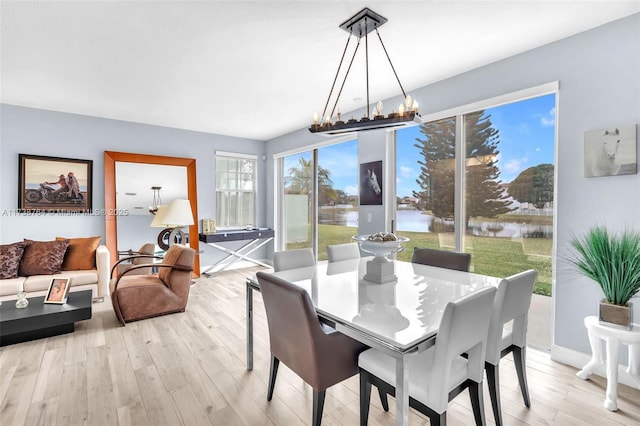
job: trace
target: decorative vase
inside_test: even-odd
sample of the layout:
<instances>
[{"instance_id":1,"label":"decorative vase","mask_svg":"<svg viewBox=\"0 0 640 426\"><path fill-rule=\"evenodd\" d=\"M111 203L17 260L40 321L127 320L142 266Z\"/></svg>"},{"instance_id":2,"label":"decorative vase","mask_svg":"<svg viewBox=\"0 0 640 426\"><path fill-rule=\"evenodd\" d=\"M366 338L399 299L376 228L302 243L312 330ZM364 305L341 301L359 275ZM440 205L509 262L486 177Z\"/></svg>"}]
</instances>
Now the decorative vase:
<instances>
[{"instance_id":1,"label":"decorative vase","mask_svg":"<svg viewBox=\"0 0 640 426\"><path fill-rule=\"evenodd\" d=\"M26 299L27 293L23 291L21 291L16 294L18 298L15 304L16 308L19 309L26 308L29 304L29 302L27 298Z\"/></svg>"},{"instance_id":2,"label":"decorative vase","mask_svg":"<svg viewBox=\"0 0 640 426\"><path fill-rule=\"evenodd\" d=\"M599 306L599 322L608 325L619 328L630 330L632 327L632 303L630 302L625 306L612 304L606 301L606 299L601 299Z\"/></svg>"}]
</instances>

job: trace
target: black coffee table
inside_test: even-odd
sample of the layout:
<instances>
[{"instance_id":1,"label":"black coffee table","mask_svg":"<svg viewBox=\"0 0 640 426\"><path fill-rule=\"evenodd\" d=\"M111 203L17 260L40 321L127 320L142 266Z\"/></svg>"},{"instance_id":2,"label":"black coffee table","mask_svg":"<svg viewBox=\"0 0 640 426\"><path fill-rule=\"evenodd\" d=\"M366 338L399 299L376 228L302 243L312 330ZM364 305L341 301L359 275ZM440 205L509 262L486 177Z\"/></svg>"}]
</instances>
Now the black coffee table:
<instances>
[{"instance_id":1,"label":"black coffee table","mask_svg":"<svg viewBox=\"0 0 640 426\"><path fill-rule=\"evenodd\" d=\"M86 320L92 318L92 290L85 290L69 293L67 303L61 305L55 304L44 304L44 296L29 298L29 304L27 308L17 309L13 300L3 301L0 307L0 347L11 344L73 332L75 328L75 321Z\"/></svg>"}]
</instances>

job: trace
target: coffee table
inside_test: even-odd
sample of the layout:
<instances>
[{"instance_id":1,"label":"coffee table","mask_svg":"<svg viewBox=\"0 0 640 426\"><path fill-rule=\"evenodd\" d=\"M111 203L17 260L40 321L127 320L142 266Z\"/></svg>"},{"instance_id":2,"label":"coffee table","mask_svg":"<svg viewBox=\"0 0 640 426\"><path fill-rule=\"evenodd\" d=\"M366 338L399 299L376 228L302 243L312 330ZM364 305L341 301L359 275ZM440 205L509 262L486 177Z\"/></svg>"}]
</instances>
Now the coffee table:
<instances>
[{"instance_id":1,"label":"coffee table","mask_svg":"<svg viewBox=\"0 0 640 426\"><path fill-rule=\"evenodd\" d=\"M26 308L20 309L15 308L15 301L4 301L0 307L0 346L22 342L73 332L75 328L75 322L90 319L92 315L92 290L87 290L69 293L67 303L61 304L44 304L44 296L29 298L29 304Z\"/></svg>"}]
</instances>

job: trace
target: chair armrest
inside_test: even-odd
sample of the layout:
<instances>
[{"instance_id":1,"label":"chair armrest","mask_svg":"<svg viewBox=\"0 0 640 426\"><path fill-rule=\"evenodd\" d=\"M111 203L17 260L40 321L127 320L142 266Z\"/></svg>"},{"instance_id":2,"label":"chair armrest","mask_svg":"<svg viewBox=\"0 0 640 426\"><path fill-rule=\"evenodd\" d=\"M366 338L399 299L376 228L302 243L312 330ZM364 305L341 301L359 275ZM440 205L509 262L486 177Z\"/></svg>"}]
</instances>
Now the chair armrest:
<instances>
[{"instance_id":1,"label":"chair armrest","mask_svg":"<svg viewBox=\"0 0 640 426\"><path fill-rule=\"evenodd\" d=\"M119 264L133 259L140 258L142 258L163 259L163 257L154 255L147 255L141 254L143 255L138 255L125 257L118 260L112 267L110 273L110 278L113 278L113 274ZM141 265L141 267L150 267L149 263ZM133 267L128 270L134 269L141 269L139 268ZM154 267L159 265L153 265Z\"/></svg>"},{"instance_id":2,"label":"chair armrest","mask_svg":"<svg viewBox=\"0 0 640 426\"><path fill-rule=\"evenodd\" d=\"M100 245L96 250L96 265L98 280L98 297L104 297L109 295L109 268L110 256L108 248L104 245Z\"/></svg>"},{"instance_id":3,"label":"chair armrest","mask_svg":"<svg viewBox=\"0 0 640 426\"><path fill-rule=\"evenodd\" d=\"M128 269L122 273L116 278L116 282L114 284L113 291L115 292L122 277L131 272L137 270L135 269L149 268L149 264L145 265L137 265L132 267ZM164 264L157 264L152 267L159 268L171 268L176 270L185 271L193 271L193 268L184 266Z\"/></svg>"}]
</instances>

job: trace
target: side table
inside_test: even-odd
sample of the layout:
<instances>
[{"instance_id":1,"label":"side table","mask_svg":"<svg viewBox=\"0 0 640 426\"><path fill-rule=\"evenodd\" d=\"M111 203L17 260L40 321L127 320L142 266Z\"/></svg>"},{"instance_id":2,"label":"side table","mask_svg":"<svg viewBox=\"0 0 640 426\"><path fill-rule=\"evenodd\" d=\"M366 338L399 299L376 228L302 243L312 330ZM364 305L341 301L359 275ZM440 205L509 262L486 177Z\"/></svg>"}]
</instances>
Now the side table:
<instances>
[{"instance_id":1,"label":"side table","mask_svg":"<svg viewBox=\"0 0 640 426\"><path fill-rule=\"evenodd\" d=\"M606 369L607 383L604 407L611 411L617 410L617 397L619 350L620 344L626 344L629 348L629 364L626 371L633 378L640 389L640 325L634 325L631 330L620 329L600 324L596 316L588 316L583 319L587 330L592 353L591 359L576 375L580 378L585 380L589 378L597 368L603 365L602 341L606 342Z\"/></svg>"}]
</instances>

